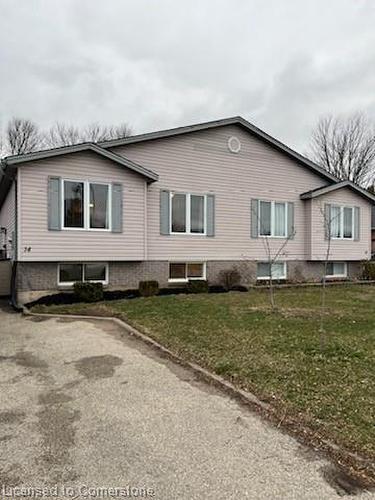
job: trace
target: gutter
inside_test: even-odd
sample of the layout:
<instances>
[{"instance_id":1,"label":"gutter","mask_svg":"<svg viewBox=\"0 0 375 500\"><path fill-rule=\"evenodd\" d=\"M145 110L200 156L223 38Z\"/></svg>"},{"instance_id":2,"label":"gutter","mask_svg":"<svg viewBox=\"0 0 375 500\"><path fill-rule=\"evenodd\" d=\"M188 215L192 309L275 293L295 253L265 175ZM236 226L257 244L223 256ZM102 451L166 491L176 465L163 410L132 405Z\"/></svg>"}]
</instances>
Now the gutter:
<instances>
[{"instance_id":1,"label":"gutter","mask_svg":"<svg viewBox=\"0 0 375 500\"><path fill-rule=\"evenodd\" d=\"M13 308L19 312L23 309L18 305L17 290L17 278L18 256L18 171L14 179L15 187L15 201L14 199L15 207L15 225L13 241L13 258L11 278L10 289L11 294L10 303Z\"/></svg>"}]
</instances>

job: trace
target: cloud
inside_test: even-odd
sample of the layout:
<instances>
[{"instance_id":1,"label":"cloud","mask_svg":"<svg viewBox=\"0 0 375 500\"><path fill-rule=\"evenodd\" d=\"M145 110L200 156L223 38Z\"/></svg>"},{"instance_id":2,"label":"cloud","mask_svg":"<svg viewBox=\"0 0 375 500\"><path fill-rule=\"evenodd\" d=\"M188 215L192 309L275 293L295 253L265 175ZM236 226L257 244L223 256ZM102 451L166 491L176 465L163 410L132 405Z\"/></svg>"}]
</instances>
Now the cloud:
<instances>
[{"instance_id":1,"label":"cloud","mask_svg":"<svg viewBox=\"0 0 375 500\"><path fill-rule=\"evenodd\" d=\"M95 120L105 123L129 122L137 133L240 114L301 151L306 147L311 129L320 114L365 109L375 118L374 78L375 12L372 2L365 0L338 0L309 2L289 1L232 0L148 1L112 0L106 3L98 0L72 0L19 2L0 0L0 86L1 90L0 119L4 122L13 115L28 116L45 127L58 120L82 125Z\"/></svg>"}]
</instances>

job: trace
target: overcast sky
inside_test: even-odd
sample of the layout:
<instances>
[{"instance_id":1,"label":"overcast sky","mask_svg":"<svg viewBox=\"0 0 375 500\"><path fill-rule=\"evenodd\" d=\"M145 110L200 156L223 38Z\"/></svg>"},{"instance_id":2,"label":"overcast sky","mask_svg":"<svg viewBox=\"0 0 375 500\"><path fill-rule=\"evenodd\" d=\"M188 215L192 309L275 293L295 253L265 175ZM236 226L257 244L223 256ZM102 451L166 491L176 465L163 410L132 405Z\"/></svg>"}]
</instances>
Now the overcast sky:
<instances>
[{"instance_id":1,"label":"overcast sky","mask_svg":"<svg viewBox=\"0 0 375 500\"><path fill-rule=\"evenodd\" d=\"M0 0L0 120L3 125L14 115L31 118L45 128L58 120L81 125L96 121L107 123L128 122L136 133L166 128L235 115L240 115L302 152L306 151L312 128L320 115L365 110L375 121L375 0L44 0Z\"/></svg>"}]
</instances>

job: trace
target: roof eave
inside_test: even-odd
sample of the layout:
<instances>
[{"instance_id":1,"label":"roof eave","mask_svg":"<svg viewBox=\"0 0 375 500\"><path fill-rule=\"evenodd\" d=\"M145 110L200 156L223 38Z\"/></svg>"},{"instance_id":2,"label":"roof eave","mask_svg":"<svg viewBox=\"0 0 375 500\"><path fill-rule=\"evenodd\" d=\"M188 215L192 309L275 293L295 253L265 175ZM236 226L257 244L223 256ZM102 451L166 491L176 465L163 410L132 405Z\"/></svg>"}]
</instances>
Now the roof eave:
<instances>
[{"instance_id":1,"label":"roof eave","mask_svg":"<svg viewBox=\"0 0 375 500\"><path fill-rule=\"evenodd\" d=\"M154 172L148 169L110 151L108 151L93 143L82 143L78 145L67 146L50 150L46 150L20 155L10 156L4 159L3 161L5 165L11 166L16 168L20 164L41 159L45 159L72 153L88 151L92 151L129 169L147 178L147 182L154 182L158 180L159 176Z\"/></svg>"},{"instance_id":2,"label":"roof eave","mask_svg":"<svg viewBox=\"0 0 375 500\"><path fill-rule=\"evenodd\" d=\"M323 195L328 194L339 189L348 188L350 189L360 196L364 197L369 201L375 204L375 196L370 193L366 190L357 185L350 181L340 181L333 185L327 186L303 193L300 195L300 199L303 200L313 199L319 197Z\"/></svg>"}]
</instances>

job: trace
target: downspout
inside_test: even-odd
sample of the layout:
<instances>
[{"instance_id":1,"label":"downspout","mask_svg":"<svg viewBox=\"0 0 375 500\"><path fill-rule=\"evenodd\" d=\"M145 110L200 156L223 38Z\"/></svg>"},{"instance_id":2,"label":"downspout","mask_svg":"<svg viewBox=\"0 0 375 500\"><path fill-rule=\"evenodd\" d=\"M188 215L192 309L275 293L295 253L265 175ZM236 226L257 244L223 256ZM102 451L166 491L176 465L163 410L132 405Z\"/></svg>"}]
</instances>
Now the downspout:
<instances>
[{"instance_id":1,"label":"downspout","mask_svg":"<svg viewBox=\"0 0 375 500\"><path fill-rule=\"evenodd\" d=\"M10 303L13 308L17 311L22 311L22 307L19 306L17 296L17 278L18 256L18 169L16 175L14 179L15 195L15 228L13 242L13 258L11 278L10 289L11 294Z\"/></svg>"},{"instance_id":2,"label":"downspout","mask_svg":"<svg viewBox=\"0 0 375 500\"><path fill-rule=\"evenodd\" d=\"M147 203L148 185L146 181L144 184L144 236L144 261L147 261L148 257L148 236L147 217L147 208L148 210Z\"/></svg>"}]
</instances>

